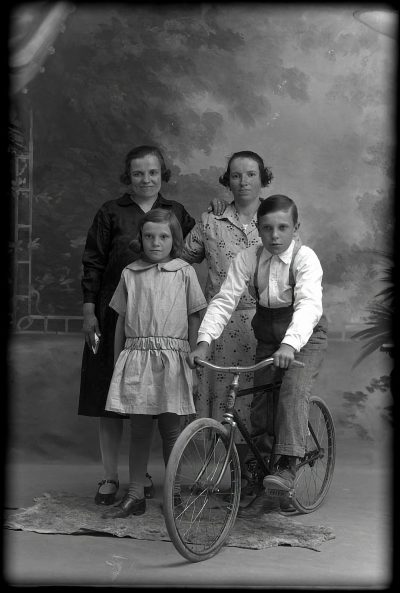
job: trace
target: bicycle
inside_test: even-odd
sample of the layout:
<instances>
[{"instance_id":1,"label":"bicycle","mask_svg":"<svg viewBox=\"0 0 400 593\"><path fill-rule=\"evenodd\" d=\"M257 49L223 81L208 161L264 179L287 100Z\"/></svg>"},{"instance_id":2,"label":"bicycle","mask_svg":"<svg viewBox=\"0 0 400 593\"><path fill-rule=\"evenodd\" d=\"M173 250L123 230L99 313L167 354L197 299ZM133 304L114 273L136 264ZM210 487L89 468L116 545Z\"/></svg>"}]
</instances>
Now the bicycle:
<instances>
[{"instance_id":1,"label":"bicycle","mask_svg":"<svg viewBox=\"0 0 400 593\"><path fill-rule=\"evenodd\" d=\"M239 377L241 373L257 371L273 363L273 358L268 358L256 364L244 367L221 367L200 359L195 359L196 363L216 371L234 374L228 390L226 409L222 423L210 418L196 419L185 428L176 441L167 465L164 484L163 501L164 518L169 536L177 551L186 559L193 562L203 561L217 554L226 541L235 522L239 506L241 490L241 472L238 454L234 442L234 435L238 428L254 456L254 461L250 469L255 490L259 492L263 490L262 480L272 469L272 457L263 457L235 408L235 398L260 391L270 392L280 387L280 382L239 390ZM311 396L309 407L308 433L305 456L298 461L295 488L289 492L289 498L294 512L307 513L314 511L321 505L330 487L335 463L335 431L332 416L326 404L319 397ZM291 363L304 366L302 362L294 361Z\"/></svg>"}]
</instances>

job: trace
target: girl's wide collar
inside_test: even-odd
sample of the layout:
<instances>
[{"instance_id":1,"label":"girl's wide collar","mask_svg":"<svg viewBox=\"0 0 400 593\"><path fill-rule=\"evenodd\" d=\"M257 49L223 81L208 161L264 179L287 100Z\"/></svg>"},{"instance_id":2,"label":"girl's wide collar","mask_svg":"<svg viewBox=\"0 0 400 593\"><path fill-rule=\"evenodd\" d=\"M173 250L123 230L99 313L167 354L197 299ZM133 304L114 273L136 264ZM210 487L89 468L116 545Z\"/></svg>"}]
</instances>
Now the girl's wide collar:
<instances>
[{"instance_id":1,"label":"girl's wide collar","mask_svg":"<svg viewBox=\"0 0 400 593\"><path fill-rule=\"evenodd\" d=\"M146 270L156 266L160 269L167 271L174 272L191 264L179 258L175 258L167 262L160 263L154 262L148 262L142 259L139 259L131 263L126 267L131 270L137 272Z\"/></svg>"}]
</instances>

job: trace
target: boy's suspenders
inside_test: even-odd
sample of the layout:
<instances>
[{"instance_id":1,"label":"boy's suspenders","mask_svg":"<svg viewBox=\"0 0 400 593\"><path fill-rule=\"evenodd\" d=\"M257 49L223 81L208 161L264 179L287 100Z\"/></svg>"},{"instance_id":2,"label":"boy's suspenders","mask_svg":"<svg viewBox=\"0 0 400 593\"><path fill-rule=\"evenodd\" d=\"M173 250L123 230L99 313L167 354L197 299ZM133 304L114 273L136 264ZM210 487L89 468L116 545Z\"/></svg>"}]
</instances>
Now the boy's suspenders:
<instances>
[{"instance_id":1,"label":"boy's suspenders","mask_svg":"<svg viewBox=\"0 0 400 593\"><path fill-rule=\"evenodd\" d=\"M261 245L257 248L256 255L256 264L253 281L257 304L258 304L260 299L258 283L258 273L259 263L263 248L263 245Z\"/></svg>"},{"instance_id":2,"label":"boy's suspenders","mask_svg":"<svg viewBox=\"0 0 400 593\"><path fill-rule=\"evenodd\" d=\"M292 288L292 306L294 303L294 291L295 281L293 269L294 261L295 258L302 245L300 238L298 238L295 243L295 245L293 251L290 265L289 270L289 283Z\"/></svg>"},{"instance_id":3,"label":"boy's suspenders","mask_svg":"<svg viewBox=\"0 0 400 593\"><path fill-rule=\"evenodd\" d=\"M295 257L302 245L301 241L299 238L295 243L290 264L289 271L289 284L292 288L292 305L294 302L294 288L295 282L293 270L293 265ZM258 273L260 258L262 253L263 247L261 244L257 249L256 254L256 266L254 274L253 283L256 296L257 304L258 304L260 299L258 283Z\"/></svg>"}]
</instances>

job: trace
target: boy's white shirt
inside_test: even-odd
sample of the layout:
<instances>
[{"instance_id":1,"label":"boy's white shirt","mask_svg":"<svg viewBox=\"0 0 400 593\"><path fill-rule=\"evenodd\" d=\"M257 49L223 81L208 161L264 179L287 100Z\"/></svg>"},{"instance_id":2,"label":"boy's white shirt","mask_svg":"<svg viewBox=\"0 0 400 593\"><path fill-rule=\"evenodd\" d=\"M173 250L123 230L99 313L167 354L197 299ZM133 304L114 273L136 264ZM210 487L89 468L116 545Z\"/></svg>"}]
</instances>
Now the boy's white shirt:
<instances>
[{"instance_id":1,"label":"boy's white shirt","mask_svg":"<svg viewBox=\"0 0 400 593\"><path fill-rule=\"evenodd\" d=\"M294 285L294 314L281 343L291 345L297 352L307 343L323 312L322 305L322 281L323 271L317 255L311 248L303 245L296 254L293 264ZM199 329L197 343L205 341L209 344L220 336L236 307L241 295L247 287L252 292L256 261L256 253L259 246L254 245L238 253L230 265L226 278L219 291L210 302ZM287 307L292 303L292 288L289 283L289 270L295 243L294 239L287 250L279 255L273 255L263 248L259 263L258 277L258 286L261 306L272 308ZM270 267L269 282L267 287L268 269Z\"/></svg>"}]
</instances>

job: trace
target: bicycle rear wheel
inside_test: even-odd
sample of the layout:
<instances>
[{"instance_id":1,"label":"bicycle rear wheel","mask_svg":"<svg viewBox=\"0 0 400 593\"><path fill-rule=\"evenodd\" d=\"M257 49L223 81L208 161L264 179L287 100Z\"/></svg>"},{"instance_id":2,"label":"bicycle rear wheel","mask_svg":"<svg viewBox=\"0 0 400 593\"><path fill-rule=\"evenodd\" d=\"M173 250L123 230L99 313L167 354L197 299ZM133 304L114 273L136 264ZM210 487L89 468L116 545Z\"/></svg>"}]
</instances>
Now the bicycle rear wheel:
<instances>
[{"instance_id":1,"label":"bicycle rear wheel","mask_svg":"<svg viewBox=\"0 0 400 593\"><path fill-rule=\"evenodd\" d=\"M235 521L240 501L240 489L241 485L239 460L236 447L232 446L227 465L220 483L216 486L229 451L229 431L221 424L213 419L203 418L194 421L185 428L178 438L171 453L166 470L164 486L163 505L165 522L170 537L175 547L182 556L193 562L205 560L215 555L224 544ZM177 504L177 493L180 493L180 504Z\"/></svg>"},{"instance_id":2,"label":"bicycle rear wheel","mask_svg":"<svg viewBox=\"0 0 400 593\"><path fill-rule=\"evenodd\" d=\"M295 483L294 492L291 502L296 509L303 513L309 513L317 509L322 503L329 489L332 479L334 469L336 448L334 422L328 407L319 397L314 396L310 398L309 410L308 433L305 456L299 462Z\"/></svg>"}]
</instances>

